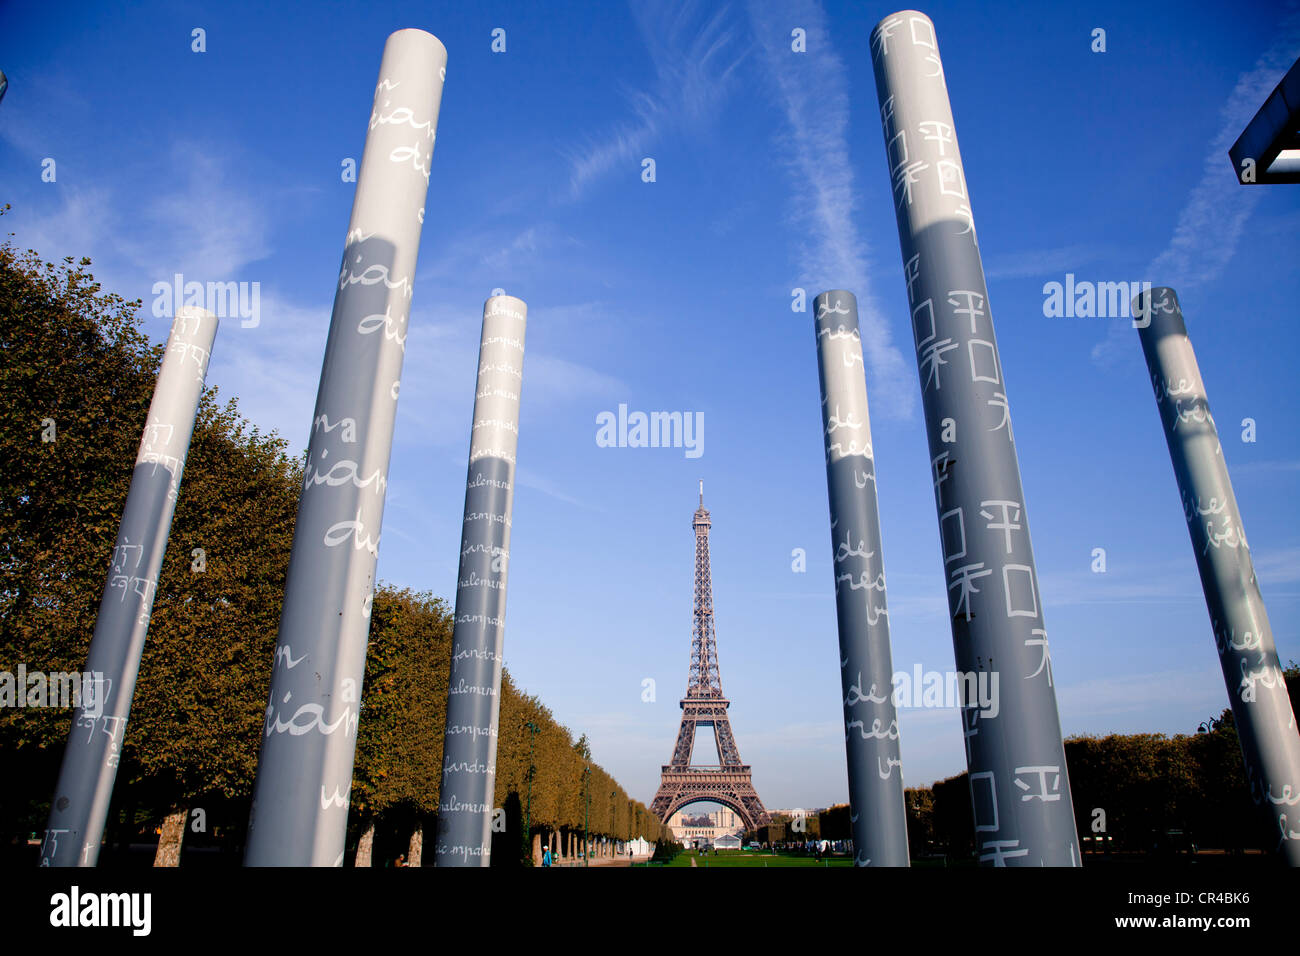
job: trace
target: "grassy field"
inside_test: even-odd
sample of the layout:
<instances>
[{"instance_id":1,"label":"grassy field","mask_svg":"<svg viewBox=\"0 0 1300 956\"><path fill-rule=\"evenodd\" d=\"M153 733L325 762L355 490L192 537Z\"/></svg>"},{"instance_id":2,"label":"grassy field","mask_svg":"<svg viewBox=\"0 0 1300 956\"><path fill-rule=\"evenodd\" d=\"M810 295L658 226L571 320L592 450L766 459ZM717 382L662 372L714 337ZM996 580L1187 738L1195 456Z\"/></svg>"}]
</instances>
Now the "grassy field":
<instances>
[{"instance_id":1,"label":"grassy field","mask_svg":"<svg viewBox=\"0 0 1300 956\"><path fill-rule=\"evenodd\" d=\"M849 867L853 861L848 857L828 857L820 861L811 856L777 854L769 852L737 850L722 850L716 854L710 853L698 855L692 851L682 852L667 865L671 867L691 867L693 859L697 867Z\"/></svg>"}]
</instances>

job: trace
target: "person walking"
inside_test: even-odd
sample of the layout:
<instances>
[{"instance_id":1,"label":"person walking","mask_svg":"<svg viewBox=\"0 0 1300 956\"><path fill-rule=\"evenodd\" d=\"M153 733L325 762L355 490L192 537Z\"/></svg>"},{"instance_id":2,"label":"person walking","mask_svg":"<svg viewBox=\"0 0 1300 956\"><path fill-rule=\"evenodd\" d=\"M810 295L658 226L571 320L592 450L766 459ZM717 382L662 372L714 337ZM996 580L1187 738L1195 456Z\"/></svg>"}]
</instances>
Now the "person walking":
<instances>
[{"instance_id":1,"label":"person walking","mask_svg":"<svg viewBox=\"0 0 1300 956\"><path fill-rule=\"evenodd\" d=\"M542 867L550 867L552 864L552 857L549 845L543 848L542 861Z\"/></svg>"}]
</instances>

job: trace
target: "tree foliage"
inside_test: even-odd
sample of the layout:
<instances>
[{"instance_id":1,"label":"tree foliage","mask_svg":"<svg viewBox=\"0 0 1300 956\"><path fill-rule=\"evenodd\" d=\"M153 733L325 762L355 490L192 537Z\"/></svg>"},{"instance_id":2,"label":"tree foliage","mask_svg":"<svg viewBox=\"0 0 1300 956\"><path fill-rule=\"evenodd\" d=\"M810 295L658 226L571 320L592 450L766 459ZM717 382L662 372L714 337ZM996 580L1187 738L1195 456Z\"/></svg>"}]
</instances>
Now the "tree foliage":
<instances>
[{"instance_id":1,"label":"tree foliage","mask_svg":"<svg viewBox=\"0 0 1300 956\"><path fill-rule=\"evenodd\" d=\"M128 829L139 819L149 831L177 808L203 807L232 851L238 851L256 768L303 466L279 435L262 433L210 387L203 393L165 556L123 748L110 820L126 811ZM139 327L139 304L102 291L81 261L50 264L0 245L0 451L6 463L0 486L0 671L79 671L83 668L163 349L150 343ZM450 607L439 597L380 585L374 593L352 795L353 822L398 821L402 827L434 822L438 803L452 633ZM532 829L580 831L586 821L594 835L660 837L660 823L584 753L541 701L518 688L504 673L496 784L497 806L529 807ZM7 771L0 795L0 840L42 830L72 718L65 708L0 708L0 761Z\"/></svg>"},{"instance_id":2,"label":"tree foliage","mask_svg":"<svg viewBox=\"0 0 1300 956\"><path fill-rule=\"evenodd\" d=\"M1245 776L1239 740L1230 708L1205 722L1192 734L1140 734L1070 737L1064 744L1077 828L1081 839L1106 836L1106 844L1114 849L1147 850L1162 842L1163 833L1180 830L1200 846L1238 850L1246 848L1272 850L1277 842L1253 804ZM907 790L909 836L914 856L921 852L921 839L952 855L965 856L975 849L968 775L963 773L925 788ZM1293 661L1284 671L1293 711L1300 697L1300 667Z\"/></svg>"}]
</instances>

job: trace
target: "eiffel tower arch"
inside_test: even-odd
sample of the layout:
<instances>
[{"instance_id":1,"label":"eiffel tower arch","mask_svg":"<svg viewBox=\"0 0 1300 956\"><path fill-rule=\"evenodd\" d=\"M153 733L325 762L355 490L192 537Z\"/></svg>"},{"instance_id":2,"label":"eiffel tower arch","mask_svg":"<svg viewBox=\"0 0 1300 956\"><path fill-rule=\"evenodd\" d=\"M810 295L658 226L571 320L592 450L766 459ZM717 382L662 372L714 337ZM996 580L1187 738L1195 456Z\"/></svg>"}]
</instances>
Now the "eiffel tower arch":
<instances>
[{"instance_id":1,"label":"eiffel tower arch","mask_svg":"<svg viewBox=\"0 0 1300 956\"><path fill-rule=\"evenodd\" d=\"M769 816L753 786L750 766L742 763L727 712L730 703L721 688L714 624L709 551L710 513L704 508L702 482L700 483L700 504L691 523L696 535L694 592L693 633L690 670L686 695L681 699L682 719L670 763L662 767L661 784L649 808L665 823L675 812L692 803L705 801L723 804L736 812L747 829L754 829L768 822ZM692 759L698 728L706 726L712 728L718 761L716 765L692 765Z\"/></svg>"}]
</instances>

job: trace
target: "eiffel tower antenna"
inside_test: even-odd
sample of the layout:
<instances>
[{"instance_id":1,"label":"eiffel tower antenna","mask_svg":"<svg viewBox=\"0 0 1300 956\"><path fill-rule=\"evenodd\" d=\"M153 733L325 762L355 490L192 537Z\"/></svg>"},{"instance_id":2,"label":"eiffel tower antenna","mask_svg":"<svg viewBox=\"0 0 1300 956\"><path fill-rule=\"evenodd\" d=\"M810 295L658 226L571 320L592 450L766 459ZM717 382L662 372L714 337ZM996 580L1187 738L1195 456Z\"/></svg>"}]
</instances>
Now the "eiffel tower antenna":
<instances>
[{"instance_id":1,"label":"eiffel tower antenna","mask_svg":"<svg viewBox=\"0 0 1300 956\"><path fill-rule=\"evenodd\" d=\"M748 830L768 822L768 815L752 784L750 766L742 764L727 713L729 702L722 693L714 624L709 545L711 518L703 503L703 483L700 479L700 505L691 522L696 536L693 629L690 669L685 696L681 699L682 720L670 764L662 767L661 785L650 807L665 823L675 812L692 803L707 801L719 803L734 809ZM717 766L691 765L697 729L701 726L712 727L717 753Z\"/></svg>"}]
</instances>

